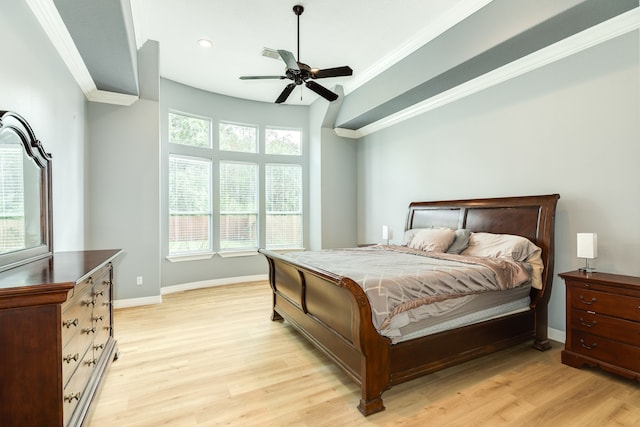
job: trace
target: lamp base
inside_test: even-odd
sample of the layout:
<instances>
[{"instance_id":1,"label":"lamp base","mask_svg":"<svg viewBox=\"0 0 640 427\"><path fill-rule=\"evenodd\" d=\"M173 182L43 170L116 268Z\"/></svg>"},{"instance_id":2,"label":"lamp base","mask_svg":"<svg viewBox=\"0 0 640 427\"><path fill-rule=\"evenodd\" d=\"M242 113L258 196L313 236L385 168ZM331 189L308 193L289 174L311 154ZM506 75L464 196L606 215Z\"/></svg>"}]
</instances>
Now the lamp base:
<instances>
[{"instance_id":1,"label":"lamp base","mask_svg":"<svg viewBox=\"0 0 640 427\"><path fill-rule=\"evenodd\" d=\"M585 266L580 268L579 267L579 271L585 274L587 274L595 272L595 269L589 266L589 258L585 258Z\"/></svg>"}]
</instances>

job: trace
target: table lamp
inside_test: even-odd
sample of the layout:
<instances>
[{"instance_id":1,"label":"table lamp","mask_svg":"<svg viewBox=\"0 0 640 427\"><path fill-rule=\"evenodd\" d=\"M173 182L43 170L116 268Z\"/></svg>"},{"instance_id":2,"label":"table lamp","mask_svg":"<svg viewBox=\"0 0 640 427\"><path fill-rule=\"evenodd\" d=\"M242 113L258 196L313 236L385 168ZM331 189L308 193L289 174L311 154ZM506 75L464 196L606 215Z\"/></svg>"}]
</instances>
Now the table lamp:
<instances>
[{"instance_id":1,"label":"table lamp","mask_svg":"<svg viewBox=\"0 0 640 427\"><path fill-rule=\"evenodd\" d=\"M585 258L585 267L582 267L578 270L584 273L590 273L596 271L589 266L589 260L592 259L597 258L597 233L577 233L577 258Z\"/></svg>"}]
</instances>

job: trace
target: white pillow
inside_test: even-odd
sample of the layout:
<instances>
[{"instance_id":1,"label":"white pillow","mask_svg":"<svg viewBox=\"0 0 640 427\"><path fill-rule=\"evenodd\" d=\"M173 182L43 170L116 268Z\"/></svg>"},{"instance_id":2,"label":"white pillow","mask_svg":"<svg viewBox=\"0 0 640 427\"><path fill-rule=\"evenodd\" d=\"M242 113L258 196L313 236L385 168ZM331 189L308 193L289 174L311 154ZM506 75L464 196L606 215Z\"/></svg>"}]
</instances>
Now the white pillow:
<instances>
[{"instance_id":1,"label":"white pillow","mask_svg":"<svg viewBox=\"0 0 640 427\"><path fill-rule=\"evenodd\" d=\"M423 229L416 233L407 246L411 248L429 252L445 252L455 239L455 234L454 230L448 229Z\"/></svg>"},{"instance_id":2,"label":"white pillow","mask_svg":"<svg viewBox=\"0 0 640 427\"><path fill-rule=\"evenodd\" d=\"M481 232L479 233L471 233L468 248L461 252L461 255L465 255L496 258L505 257L518 261L526 261L535 251L540 249L528 239L517 235L485 233Z\"/></svg>"}]
</instances>

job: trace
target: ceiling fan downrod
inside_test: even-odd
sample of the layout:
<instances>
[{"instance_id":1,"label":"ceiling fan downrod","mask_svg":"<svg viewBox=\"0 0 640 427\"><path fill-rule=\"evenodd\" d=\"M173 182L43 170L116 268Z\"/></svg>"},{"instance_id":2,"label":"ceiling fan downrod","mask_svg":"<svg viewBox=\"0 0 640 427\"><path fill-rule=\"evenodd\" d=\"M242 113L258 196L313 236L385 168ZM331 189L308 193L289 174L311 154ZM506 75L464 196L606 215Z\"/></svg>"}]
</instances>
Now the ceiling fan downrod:
<instances>
[{"instance_id":1,"label":"ceiling fan downrod","mask_svg":"<svg viewBox=\"0 0 640 427\"><path fill-rule=\"evenodd\" d=\"M292 8L297 17L297 61L300 62L300 16L304 11L304 7L301 5L296 5Z\"/></svg>"}]
</instances>

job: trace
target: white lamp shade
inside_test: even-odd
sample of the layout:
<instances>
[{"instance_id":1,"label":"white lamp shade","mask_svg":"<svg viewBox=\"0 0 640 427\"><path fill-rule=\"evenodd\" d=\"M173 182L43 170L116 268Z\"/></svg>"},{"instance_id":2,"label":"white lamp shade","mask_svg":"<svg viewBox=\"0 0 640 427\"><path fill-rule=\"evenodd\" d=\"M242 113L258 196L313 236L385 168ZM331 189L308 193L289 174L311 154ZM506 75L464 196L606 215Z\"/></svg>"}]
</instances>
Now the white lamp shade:
<instances>
[{"instance_id":1,"label":"white lamp shade","mask_svg":"<svg viewBox=\"0 0 640 427\"><path fill-rule=\"evenodd\" d=\"M577 233L577 258L583 258L592 259L597 258L597 233Z\"/></svg>"},{"instance_id":2,"label":"white lamp shade","mask_svg":"<svg viewBox=\"0 0 640 427\"><path fill-rule=\"evenodd\" d=\"M387 240L389 239L389 228L387 225L383 225L382 228L382 239Z\"/></svg>"}]
</instances>

